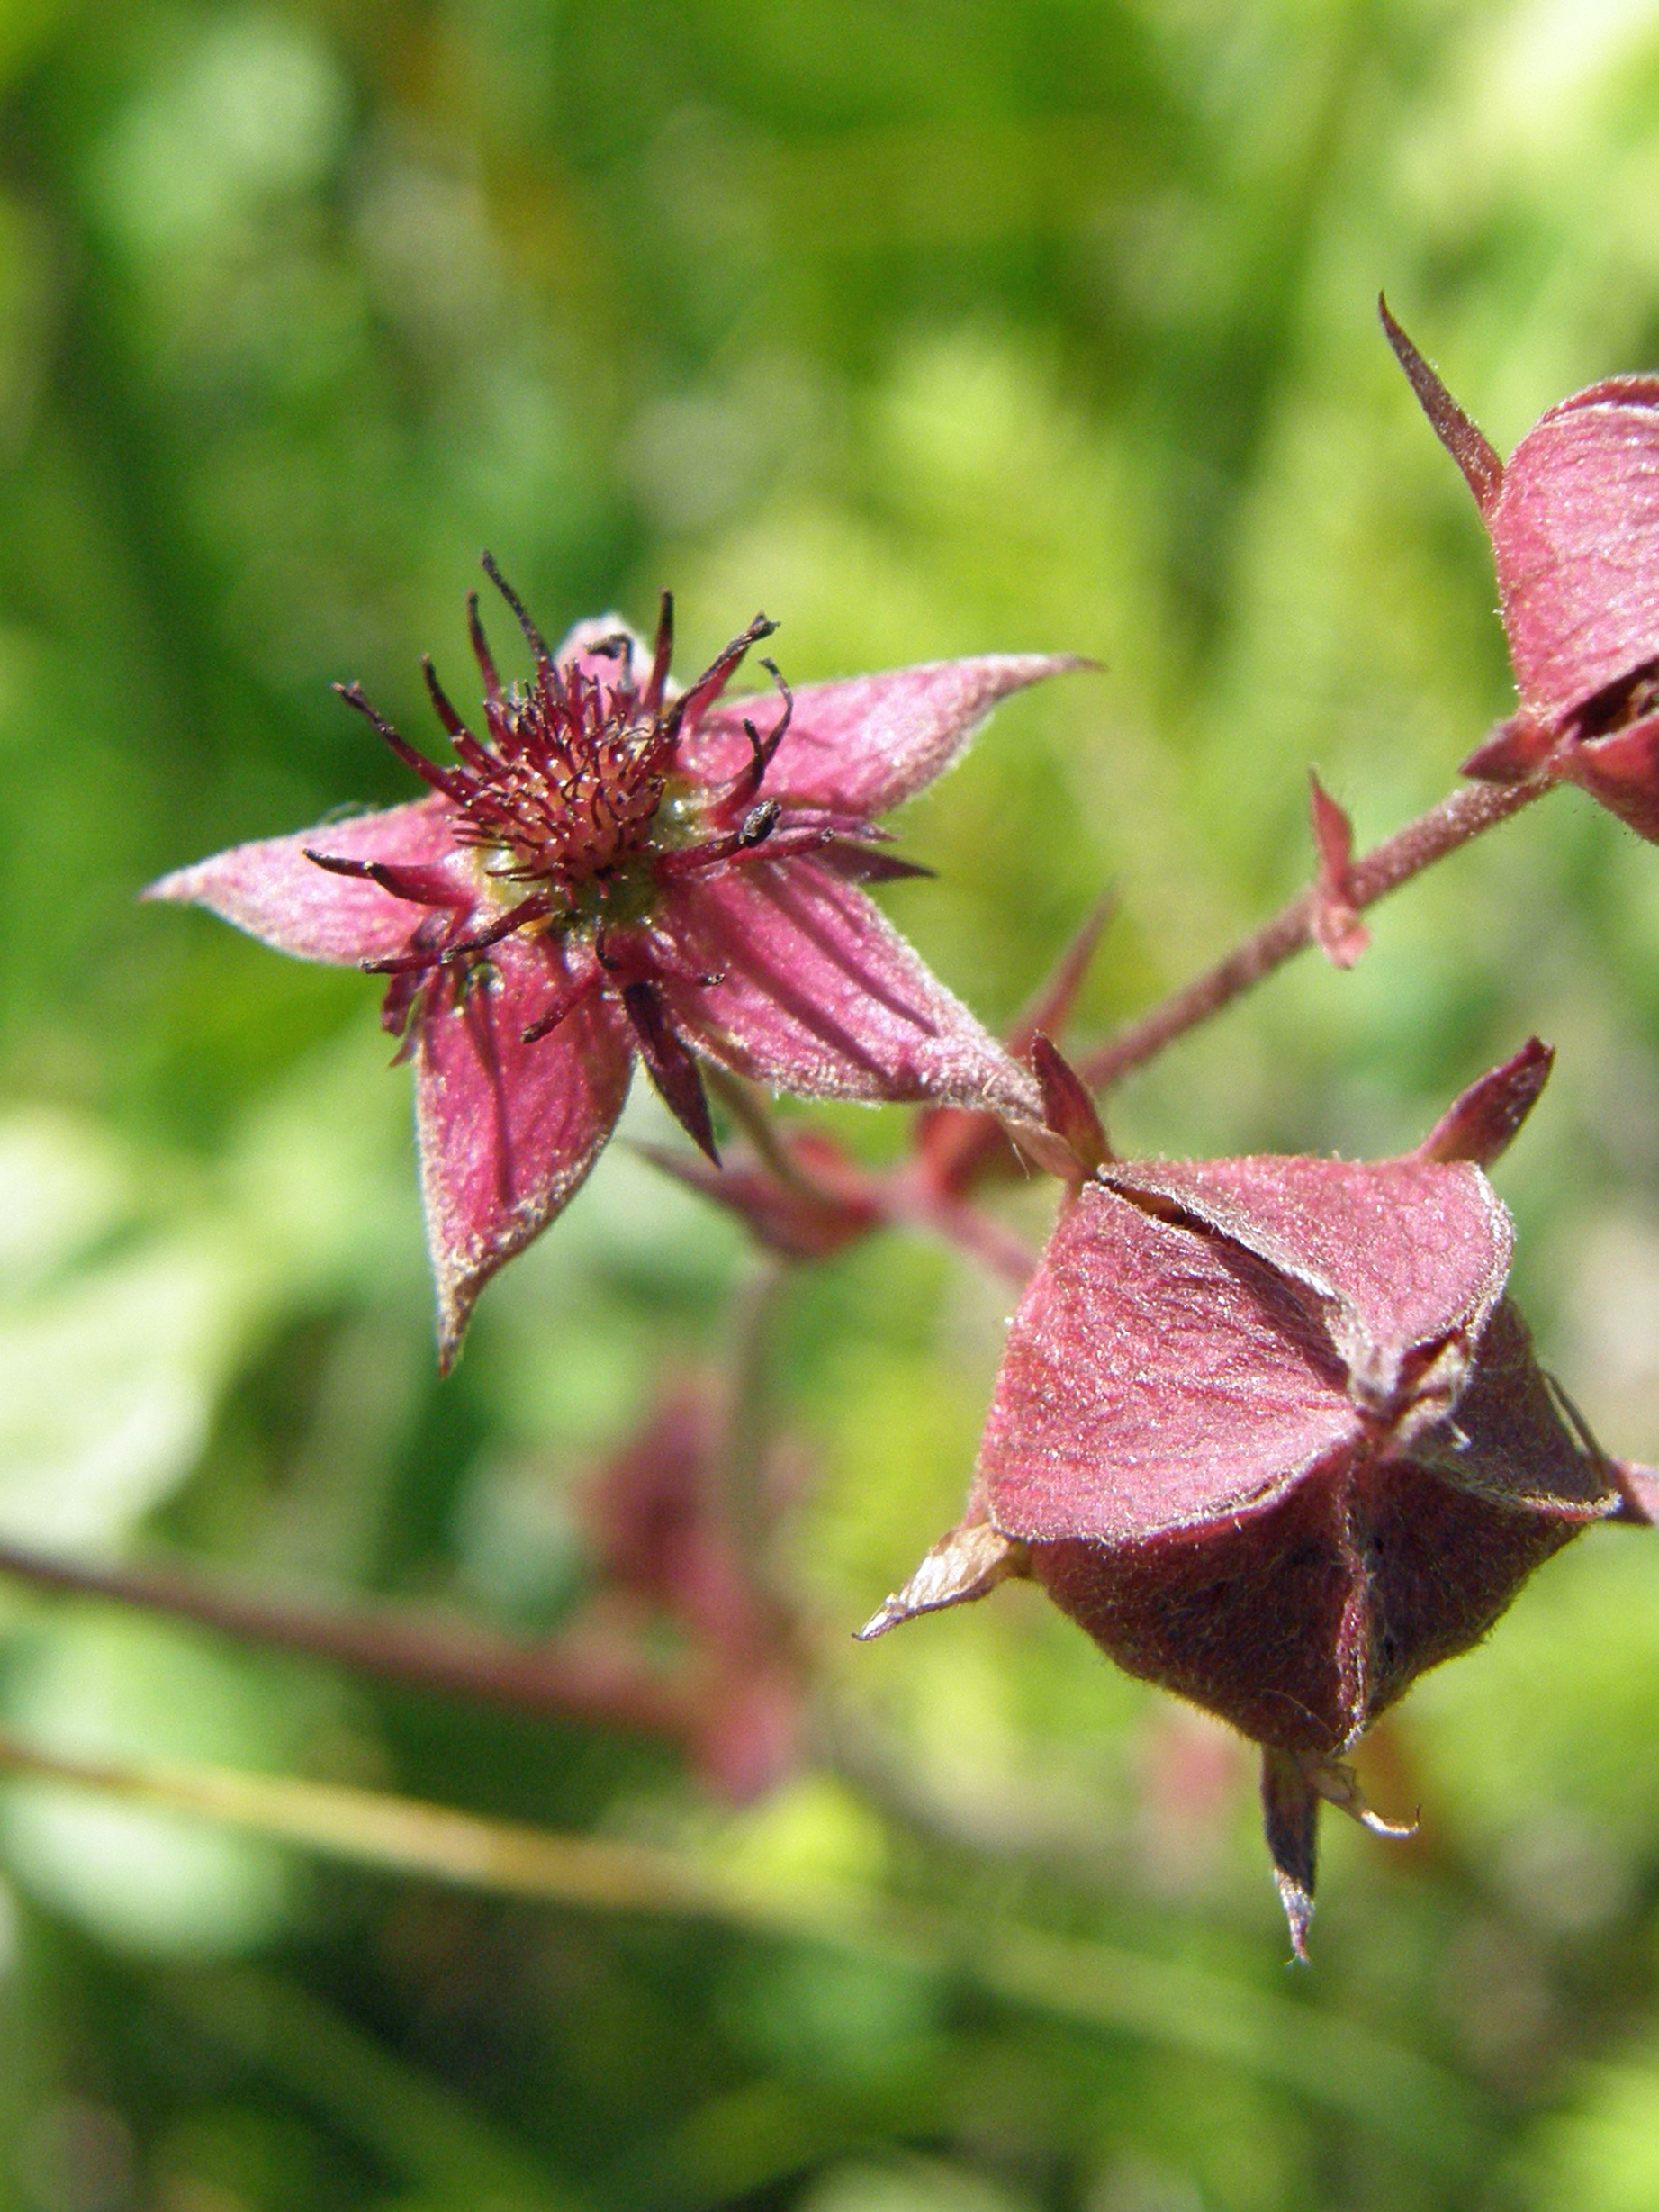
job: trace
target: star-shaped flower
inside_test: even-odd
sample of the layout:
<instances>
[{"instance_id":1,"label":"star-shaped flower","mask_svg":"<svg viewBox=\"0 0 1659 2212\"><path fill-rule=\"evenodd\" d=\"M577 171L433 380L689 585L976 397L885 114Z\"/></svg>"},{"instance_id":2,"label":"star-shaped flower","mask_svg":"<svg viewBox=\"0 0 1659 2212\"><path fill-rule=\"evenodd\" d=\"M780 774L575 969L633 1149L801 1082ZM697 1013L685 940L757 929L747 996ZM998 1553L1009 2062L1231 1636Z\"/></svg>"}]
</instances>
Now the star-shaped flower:
<instances>
[{"instance_id":1,"label":"star-shaped flower","mask_svg":"<svg viewBox=\"0 0 1659 2212\"><path fill-rule=\"evenodd\" d=\"M689 1133L713 1156L713 1133L695 1054L775 1088L809 1097L962 1104L1027 1120L1040 1110L1032 1080L928 971L859 885L919 871L883 853L874 818L942 773L1003 697L1077 662L1053 656L997 655L929 664L791 691L768 662L779 695L767 728L722 692L745 655L776 627L759 616L686 691L671 684L672 606L667 595L652 649L611 618L581 625L555 654L486 555L485 569L519 619L534 659L532 682L503 686L471 598L470 630L484 688L482 734L468 729L426 662L427 682L456 759L440 767L406 742L352 685L341 691L429 790L407 805L231 849L160 880L147 896L203 905L268 943L301 957L359 966L389 978L383 1020L415 1061L423 1195L438 1295L440 1362L450 1365L482 1284L554 1219L591 1169L622 1108L636 1053Z\"/></svg>"}]
</instances>

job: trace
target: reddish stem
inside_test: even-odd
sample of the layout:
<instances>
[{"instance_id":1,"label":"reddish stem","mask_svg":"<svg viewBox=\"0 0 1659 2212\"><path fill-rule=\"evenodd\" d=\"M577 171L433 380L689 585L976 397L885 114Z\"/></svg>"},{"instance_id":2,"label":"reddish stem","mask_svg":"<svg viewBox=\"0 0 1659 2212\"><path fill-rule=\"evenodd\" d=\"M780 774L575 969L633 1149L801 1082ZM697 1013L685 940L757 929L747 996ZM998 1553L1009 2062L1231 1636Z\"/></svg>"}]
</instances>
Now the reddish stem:
<instances>
[{"instance_id":1,"label":"reddish stem","mask_svg":"<svg viewBox=\"0 0 1659 2212\"><path fill-rule=\"evenodd\" d=\"M1319 902L1316 889L1302 891L1241 945L1204 973L1120 1032L1082 1062L1080 1071L1093 1089L1107 1089L1150 1061L1168 1046L1213 1016L1312 941ZM1510 817L1554 787L1552 780L1540 775L1515 784L1473 782L1463 786L1354 862L1348 880L1348 901L1357 911L1367 907L1472 839Z\"/></svg>"},{"instance_id":2,"label":"reddish stem","mask_svg":"<svg viewBox=\"0 0 1659 2212\"><path fill-rule=\"evenodd\" d=\"M650 1677L627 1652L573 1638L536 1647L397 1608L347 1610L270 1595L176 1568L155 1566L103 1566L51 1557L11 1544L0 1544L0 1573L38 1586L86 1594L194 1621L229 1636L294 1651L389 1681L539 1716L568 1718L682 1739L692 1718L690 1700L673 1685Z\"/></svg>"}]
</instances>

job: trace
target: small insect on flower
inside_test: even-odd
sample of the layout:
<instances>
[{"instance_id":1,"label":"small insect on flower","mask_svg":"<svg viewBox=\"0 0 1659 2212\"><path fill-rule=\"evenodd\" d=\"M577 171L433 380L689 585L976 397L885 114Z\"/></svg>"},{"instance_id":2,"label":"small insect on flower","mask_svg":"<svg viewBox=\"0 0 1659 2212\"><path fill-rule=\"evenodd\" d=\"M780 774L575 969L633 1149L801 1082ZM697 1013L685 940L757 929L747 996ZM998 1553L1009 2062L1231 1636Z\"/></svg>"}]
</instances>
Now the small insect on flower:
<instances>
[{"instance_id":1,"label":"small insect on flower","mask_svg":"<svg viewBox=\"0 0 1659 2212\"><path fill-rule=\"evenodd\" d=\"M961 1104L1029 1120L1039 1109L1032 1080L928 971L859 886L924 871L887 853L876 817L941 773L1003 697L1079 662L1056 656L993 655L790 691L770 660L771 710L722 699L731 677L776 626L759 615L686 690L672 682L672 603L666 593L650 647L611 617L581 625L555 653L487 555L483 566L522 627L534 664L528 684L502 683L472 596L469 631L484 686L482 727L473 732L425 662L422 666L455 760L439 765L408 743L352 684L340 691L428 788L428 797L392 809L234 848L162 879L146 896L203 905L275 948L306 958L356 965L387 979L383 1021L415 1061L424 1207L438 1293L440 1363L450 1366L482 1284L555 1218L588 1174L620 1115L636 1054L681 1126L711 1158L716 1147L698 1056L775 1088L810 1097Z\"/></svg>"},{"instance_id":2,"label":"small insect on flower","mask_svg":"<svg viewBox=\"0 0 1659 2212\"><path fill-rule=\"evenodd\" d=\"M1078 1164L1087 1166L1011 1326L965 1517L862 1632L875 1636L918 1613L978 1598L1009 1576L1032 1576L1120 1666L1218 1714L1261 1747L1267 1836L1297 1955L1312 1913L1317 1807L1325 1799L1375 1827L1342 1756L1419 1675L1483 1638L1533 1569L1589 1523L1614 1514L1647 1519L1646 1494L1594 1447L1537 1366L1524 1321L1504 1293L1513 1231L1483 1172L1512 1137L1546 1077L1551 1053L1536 1040L1461 1097L1414 1153L1377 1163L1266 1156L1194 1162L1116 1162L1091 1134Z\"/></svg>"}]
</instances>

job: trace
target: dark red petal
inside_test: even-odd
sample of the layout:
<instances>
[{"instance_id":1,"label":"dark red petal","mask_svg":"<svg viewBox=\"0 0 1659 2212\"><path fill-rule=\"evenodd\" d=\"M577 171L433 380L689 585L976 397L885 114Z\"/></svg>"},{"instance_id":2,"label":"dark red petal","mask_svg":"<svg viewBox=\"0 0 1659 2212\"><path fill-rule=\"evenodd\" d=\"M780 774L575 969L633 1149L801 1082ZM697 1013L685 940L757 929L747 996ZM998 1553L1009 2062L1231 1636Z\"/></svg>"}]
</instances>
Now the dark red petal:
<instances>
[{"instance_id":1,"label":"dark red petal","mask_svg":"<svg viewBox=\"0 0 1659 2212\"><path fill-rule=\"evenodd\" d=\"M862 891L825 872L809 858L762 861L713 880L694 878L674 885L664 918L685 946L694 967L719 980L703 986L681 978L664 980L662 990L680 1034L711 1059L772 1088L806 1096L902 1101L933 1098L985 1106L1034 1122L1041 1110L1036 1084L931 973Z\"/></svg>"},{"instance_id":2,"label":"dark red petal","mask_svg":"<svg viewBox=\"0 0 1659 2212\"><path fill-rule=\"evenodd\" d=\"M1010 1049L1019 1055L1026 1052L1038 1031L1056 1036L1068 1025L1074 1006L1102 934L1116 907L1116 893L1109 890L1097 900L1027 1012L1021 1017L1009 1034Z\"/></svg>"},{"instance_id":3,"label":"dark red petal","mask_svg":"<svg viewBox=\"0 0 1659 2212\"><path fill-rule=\"evenodd\" d=\"M1472 1084L1451 1106L1412 1155L1427 1161L1468 1161L1484 1169L1493 1164L1508 1148L1540 1095L1553 1066L1554 1050L1534 1035L1512 1057Z\"/></svg>"},{"instance_id":4,"label":"dark red petal","mask_svg":"<svg viewBox=\"0 0 1659 2212\"><path fill-rule=\"evenodd\" d=\"M636 1148L660 1169L740 1216L758 1242L792 1259L825 1259L868 1232L878 1219L874 1208L787 1181L762 1166L738 1162L718 1169L700 1155L686 1154L652 1144Z\"/></svg>"},{"instance_id":5,"label":"dark red petal","mask_svg":"<svg viewBox=\"0 0 1659 2212\"><path fill-rule=\"evenodd\" d=\"M1659 1470L1636 1462L1619 1459L1609 1464L1619 1494L1619 1507L1610 1518L1645 1526L1659 1526Z\"/></svg>"},{"instance_id":6,"label":"dark red petal","mask_svg":"<svg viewBox=\"0 0 1659 2212\"><path fill-rule=\"evenodd\" d=\"M1260 1787L1265 1834L1289 1931L1294 1959L1305 1964L1307 1959L1306 1936L1312 1915L1317 1866L1317 1832L1321 1800L1302 1761L1284 1750L1263 1749Z\"/></svg>"},{"instance_id":7,"label":"dark red petal","mask_svg":"<svg viewBox=\"0 0 1659 2212\"><path fill-rule=\"evenodd\" d=\"M466 978L448 977L428 996L419 1018L418 1122L428 1242L437 1285L441 1366L451 1366L473 1304L488 1278L544 1229L580 1187L609 1137L626 1097L632 1056L630 1039L618 1014L605 1000L591 996L573 1010L552 1035L527 1046L521 1039L573 980L550 957L545 942L509 938Z\"/></svg>"},{"instance_id":8,"label":"dark red petal","mask_svg":"<svg viewBox=\"0 0 1659 2212\"><path fill-rule=\"evenodd\" d=\"M654 1087L679 1123L716 1168L720 1166L708 1102L698 1065L670 1025L655 985L636 980L622 987L622 1003L635 1033L635 1040Z\"/></svg>"},{"instance_id":9,"label":"dark red petal","mask_svg":"<svg viewBox=\"0 0 1659 2212\"><path fill-rule=\"evenodd\" d=\"M871 1641L921 1614L978 1600L1006 1579L1030 1575L1029 1547L1001 1533L972 1503L961 1524L933 1545L903 1588L888 1596L856 1635L859 1641Z\"/></svg>"},{"instance_id":10,"label":"dark red petal","mask_svg":"<svg viewBox=\"0 0 1659 2212\"><path fill-rule=\"evenodd\" d=\"M1000 700L1048 676L1090 666L1086 661L1065 655L991 655L917 666L807 688L794 694L793 720L764 781L767 792L786 800L876 817L933 781L960 755ZM710 711L681 746L680 763L689 772L712 784L737 776L753 757L742 722L753 702L735 701Z\"/></svg>"},{"instance_id":11,"label":"dark red petal","mask_svg":"<svg viewBox=\"0 0 1659 2212\"><path fill-rule=\"evenodd\" d=\"M907 861L896 855L852 843L832 843L818 849L819 864L846 880L857 882L878 882L933 878L936 871L925 866Z\"/></svg>"},{"instance_id":12,"label":"dark red petal","mask_svg":"<svg viewBox=\"0 0 1659 2212\"><path fill-rule=\"evenodd\" d=\"M1045 1034L1040 1032L1032 1040L1030 1058L1041 1091L1046 1125L1067 1147L1084 1174L1090 1174L1114 1158L1097 1107L1086 1085Z\"/></svg>"},{"instance_id":13,"label":"dark red petal","mask_svg":"<svg viewBox=\"0 0 1659 2212\"><path fill-rule=\"evenodd\" d=\"M347 965L392 956L406 944L420 917L417 908L376 883L326 871L308 858L308 847L340 858L424 871L441 867L463 888L471 885L471 862L455 849L449 807L434 797L378 813L320 825L297 835L239 845L163 878L145 890L144 898L199 904L269 944L300 957Z\"/></svg>"},{"instance_id":14,"label":"dark red petal","mask_svg":"<svg viewBox=\"0 0 1659 2212\"><path fill-rule=\"evenodd\" d=\"M373 880L396 898L418 906L455 911L470 908L477 897L473 887L460 881L441 866L416 867L349 857L307 848L306 857L326 871L351 879Z\"/></svg>"},{"instance_id":15,"label":"dark red petal","mask_svg":"<svg viewBox=\"0 0 1659 2212\"><path fill-rule=\"evenodd\" d=\"M1265 1267L1222 1241L1155 1218L1100 1184L1086 1183L1063 1216L1012 1324L979 1458L994 1521L1005 1534L1031 1541L1076 1538L1117 1543L1264 1508L1321 1460L1358 1440L1361 1426L1339 1366L1294 1298Z\"/></svg>"},{"instance_id":16,"label":"dark red petal","mask_svg":"<svg viewBox=\"0 0 1659 2212\"><path fill-rule=\"evenodd\" d=\"M1461 764L1460 773L1470 778L1501 784L1519 783L1536 772L1548 758L1557 741L1557 731L1524 710L1497 725Z\"/></svg>"},{"instance_id":17,"label":"dark red petal","mask_svg":"<svg viewBox=\"0 0 1659 2212\"><path fill-rule=\"evenodd\" d=\"M1557 1528L1604 1518L1614 1511L1618 1496L1610 1463L1564 1423L1560 1398L1537 1366L1527 1324L1511 1300L1501 1299L1480 1339L1468 1381L1456 1402L1454 1424L1424 1437L1415 1456L1420 1463L1453 1486L1510 1513L1540 1513Z\"/></svg>"}]
</instances>

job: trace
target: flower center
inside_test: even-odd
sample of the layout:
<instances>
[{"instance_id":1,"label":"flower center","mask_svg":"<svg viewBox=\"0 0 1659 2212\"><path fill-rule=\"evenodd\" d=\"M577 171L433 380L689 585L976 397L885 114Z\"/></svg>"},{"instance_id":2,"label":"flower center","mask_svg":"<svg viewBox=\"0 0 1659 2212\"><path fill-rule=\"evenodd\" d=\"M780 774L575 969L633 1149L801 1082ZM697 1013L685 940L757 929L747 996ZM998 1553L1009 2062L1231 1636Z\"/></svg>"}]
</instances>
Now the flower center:
<instances>
[{"instance_id":1,"label":"flower center","mask_svg":"<svg viewBox=\"0 0 1659 2212\"><path fill-rule=\"evenodd\" d=\"M467 607L473 646L484 681L484 734L473 734L445 692L428 658L422 663L429 693L455 753L455 766L439 766L401 736L354 684L339 687L344 700L368 718L400 758L447 803L454 846L478 854L471 893L445 868L308 854L320 867L370 880L424 912L402 952L365 964L392 978L383 1018L393 1031L404 1027L425 977L446 969L465 980L475 959L516 933L591 934L593 960L578 989L595 988L601 973L624 997L647 989L637 973L616 982L624 966L639 967L639 944L621 965L607 949L608 933L652 932L662 895L679 874L724 865L767 843L781 815L776 801L755 802L767 767L789 724L790 697L771 663L765 663L783 695L783 714L764 738L745 720L752 760L727 782L709 788L674 772L675 753L752 646L776 627L759 615L684 692L669 697L672 603L666 592L649 666L637 674L632 634L579 635L558 664L520 602L486 555L484 567L519 620L535 661L531 683L503 688L482 627L475 594ZM826 830L803 822L808 844L822 844ZM541 1034L558 1014L525 1034Z\"/></svg>"},{"instance_id":2,"label":"flower center","mask_svg":"<svg viewBox=\"0 0 1659 2212\"><path fill-rule=\"evenodd\" d=\"M554 895L562 907L574 907L582 887L622 867L649 844L651 826L662 801L673 744L663 717L643 702L624 669L617 684L596 680L573 663L561 669L543 663L533 689L508 693L490 718L494 747L468 761L472 785L458 800L455 833L457 843L487 849L486 873L505 883L537 885Z\"/></svg>"}]
</instances>

